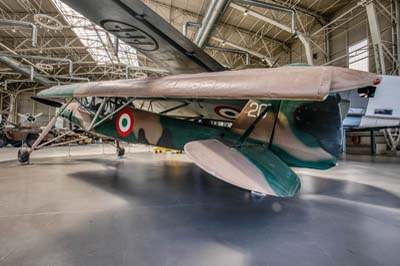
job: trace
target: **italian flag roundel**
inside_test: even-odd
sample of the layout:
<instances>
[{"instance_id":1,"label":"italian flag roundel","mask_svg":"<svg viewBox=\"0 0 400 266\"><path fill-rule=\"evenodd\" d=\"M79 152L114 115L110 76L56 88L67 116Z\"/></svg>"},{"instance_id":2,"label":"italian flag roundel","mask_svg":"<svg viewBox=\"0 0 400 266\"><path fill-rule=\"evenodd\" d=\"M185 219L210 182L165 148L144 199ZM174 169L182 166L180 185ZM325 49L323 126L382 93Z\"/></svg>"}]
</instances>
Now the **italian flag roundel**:
<instances>
[{"instance_id":1,"label":"italian flag roundel","mask_svg":"<svg viewBox=\"0 0 400 266\"><path fill-rule=\"evenodd\" d=\"M134 126L134 120L132 112L128 109L123 109L125 110L122 110L118 113L116 121L116 127L118 132L120 136L125 137L129 135L132 131Z\"/></svg>"}]
</instances>

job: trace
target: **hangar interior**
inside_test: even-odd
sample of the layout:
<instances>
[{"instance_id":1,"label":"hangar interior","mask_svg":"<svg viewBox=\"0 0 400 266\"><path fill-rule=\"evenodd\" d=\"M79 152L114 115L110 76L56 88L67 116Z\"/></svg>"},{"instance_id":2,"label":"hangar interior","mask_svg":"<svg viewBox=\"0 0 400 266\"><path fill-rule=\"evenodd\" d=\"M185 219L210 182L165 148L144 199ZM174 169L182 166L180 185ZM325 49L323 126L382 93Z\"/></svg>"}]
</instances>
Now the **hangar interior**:
<instances>
[{"instance_id":1,"label":"hangar interior","mask_svg":"<svg viewBox=\"0 0 400 266\"><path fill-rule=\"evenodd\" d=\"M398 5L396 1L269 1L282 7L293 8L296 12L294 18L290 13L272 9L259 3L255 4L250 1L218 3L226 8L211 17L211 23L204 22L206 14L218 4L210 1L162 1L149 0L143 2L190 39L204 48L206 52L228 69L239 69L249 67L277 67L292 64L307 64L311 65L349 67L386 75L399 75L399 46ZM17 123L25 119L17 114L42 114L37 120L38 125L45 126L56 110L36 103L29 98L42 89L53 85L92 81L167 76L167 71L154 64L151 60L122 42L117 45L114 37L60 1L10 1L2 0L1 4L2 16L1 34L2 68L1 74L2 85L0 103L2 127L8 122ZM397 130L377 131L378 148L380 152L397 150L398 140ZM361 153L368 153L370 144L369 132L349 134L349 141L356 139L361 144L358 148L348 142L350 152ZM292 25L297 28L297 36L293 38Z\"/></svg>"},{"instance_id":2,"label":"hangar interior","mask_svg":"<svg viewBox=\"0 0 400 266\"><path fill-rule=\"evenodd\" d=\"M38 151L31 165L21 166L16 163L18 148L29 144L28 138L15 140L6 133L0 135L0 181L0 265L271 265L398 265L400 240L400 97L399 89L382 95L384 101L392 101L391 107L374 106L375 114L368 117L369 99L359 98L350 101L350 126L343 129L343 153L338 167L327 171L296 169L303 183L301 193L293 199L265 198L238 189L214 178L191 163L185 156L168 151L156 155L152 147L126 144L127 159L116 159L112 141L80 131L69 133L70 123L57 119L52 137L63 139L52 148ZM228 70L283 67L288 65L331 66L347 68L395 77L400 75L400 2L395 0L141 0L152 10ZM172 74L142 53L74 10L61 0L0 0L0 129L5 132L10 129L29 132L36 137L58 112L58 108L44 105L30 98L51 86L102 81L167 77ZM35 130L22 126L28 119L34 119Z\"/></svg>"}]
</instances>

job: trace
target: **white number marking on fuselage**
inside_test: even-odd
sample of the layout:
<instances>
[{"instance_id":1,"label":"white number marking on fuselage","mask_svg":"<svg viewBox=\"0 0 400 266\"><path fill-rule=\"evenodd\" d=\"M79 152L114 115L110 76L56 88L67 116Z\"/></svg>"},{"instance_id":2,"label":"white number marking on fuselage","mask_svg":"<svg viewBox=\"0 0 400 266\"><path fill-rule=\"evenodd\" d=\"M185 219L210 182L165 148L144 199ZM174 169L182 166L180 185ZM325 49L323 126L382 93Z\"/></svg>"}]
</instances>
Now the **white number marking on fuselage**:
<instances>
[{"instance_id":1,"label":"white number marking on fuselage","mask_svg":"<svg viewBox=\"0 0 400 266\"><path fill-rule=\"evenodd\" d=\"M250 109L247 113L248 117L257 118L261 113L264 109L265 108L267 108L273 105L269 104L263 104L265 103L260 104L255 102L252 102L250 105ZM268 111L263 117L264 120L267 117L268 113Z\"/></svg>"}]
</instances>

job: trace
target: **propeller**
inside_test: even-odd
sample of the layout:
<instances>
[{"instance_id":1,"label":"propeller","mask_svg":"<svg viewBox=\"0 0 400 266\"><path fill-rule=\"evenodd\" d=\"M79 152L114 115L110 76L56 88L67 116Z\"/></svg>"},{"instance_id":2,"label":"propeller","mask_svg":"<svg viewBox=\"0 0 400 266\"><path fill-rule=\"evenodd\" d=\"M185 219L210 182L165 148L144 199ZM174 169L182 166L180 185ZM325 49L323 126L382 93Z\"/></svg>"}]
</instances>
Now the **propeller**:
<instances>
[{"instance_id":1,"label":"propeller","mask_svg":"<svg viewBox=\"0 0 400 266\"><path fill-rule=\"evenodd\" d=\"M19 113L17 113L18 116L24 119L29 122L35 122L37 118L43 115L43 113L39 113L35 115L34 115L30 113L23 114Z\"/></svg>"}]
</instances>

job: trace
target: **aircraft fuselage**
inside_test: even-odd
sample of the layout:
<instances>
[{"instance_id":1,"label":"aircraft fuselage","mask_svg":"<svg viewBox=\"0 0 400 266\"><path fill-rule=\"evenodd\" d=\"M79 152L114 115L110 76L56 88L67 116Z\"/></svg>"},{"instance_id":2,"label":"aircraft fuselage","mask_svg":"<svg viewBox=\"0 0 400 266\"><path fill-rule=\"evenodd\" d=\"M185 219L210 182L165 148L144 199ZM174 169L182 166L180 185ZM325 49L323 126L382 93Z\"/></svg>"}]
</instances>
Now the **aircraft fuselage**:
<instances>
[{"instance_id":1,"label":"aircraft fuselage","mask_svg":"<svg viewBox=\"0 0 400 266\"><path fill-rule=\"evenodd\" d=\"M262 108L270 108L255 126L243 145L262 144L270 149L289 166L326 169L335 165L340 151L341 141L341 120L337 97L330 96L325 102L283 101L250 101L243 110L241 115L231 128L206 125L202 123L179 119L129 107L123 109L91 130L95 133L115 139L132 143L140 143L169 148L183 150L185 145L191 141L211 139L218 139L233 145L238 145L241 138L251 124L260 114ZM88 130L94 116L78 103L72 103L62 112L62 117L82 128Z\"/></svg>"}]
</instances>

